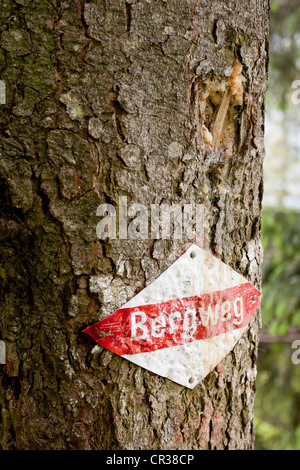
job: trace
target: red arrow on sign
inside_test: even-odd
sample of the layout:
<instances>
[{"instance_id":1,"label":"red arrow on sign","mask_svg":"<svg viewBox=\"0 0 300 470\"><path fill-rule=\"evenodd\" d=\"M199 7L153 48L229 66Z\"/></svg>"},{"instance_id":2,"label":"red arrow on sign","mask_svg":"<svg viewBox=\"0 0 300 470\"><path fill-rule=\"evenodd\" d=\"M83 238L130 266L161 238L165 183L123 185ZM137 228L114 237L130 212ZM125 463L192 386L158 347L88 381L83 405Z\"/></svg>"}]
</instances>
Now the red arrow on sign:
<instances>
[{"instance_id":1,"label":"red arrow on sign","mask_svg":"<svg viewBox=\"0 0 300 470\"><path fill-rule=\"evenodd\" d=\"M88 334L100 345L119 355L144 353L213 337L246 326L251 319L260 301L261 293L249 283L241 285L208 294L173 300L155 304L137 306L132 308L120 308L112 314L99 322L86 328L83 332Z\"/></svg>"}]
</instances>

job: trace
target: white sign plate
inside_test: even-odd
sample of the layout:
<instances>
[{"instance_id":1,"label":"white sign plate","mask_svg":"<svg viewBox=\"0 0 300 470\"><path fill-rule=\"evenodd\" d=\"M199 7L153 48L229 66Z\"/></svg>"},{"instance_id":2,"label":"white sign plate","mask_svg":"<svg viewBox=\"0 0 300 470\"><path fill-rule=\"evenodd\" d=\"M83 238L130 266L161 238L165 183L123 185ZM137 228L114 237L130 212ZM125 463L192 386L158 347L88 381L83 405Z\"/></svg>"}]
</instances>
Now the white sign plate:
<instances>
[{"instance_id":1,"label":"white sign plate","mask_svg":"<svg viewBox=\"0 0 300 470\"><path fill-rule=\"evenodd\" d=\"M153 282L115 312L99 322L83 330L99 344L132 362L159 375L192 389L210 372L216 367L233 348L245 331L260 301L261 293L242 276L209 253L193 244L184 254Z\"/></svg>"}]
</instances>

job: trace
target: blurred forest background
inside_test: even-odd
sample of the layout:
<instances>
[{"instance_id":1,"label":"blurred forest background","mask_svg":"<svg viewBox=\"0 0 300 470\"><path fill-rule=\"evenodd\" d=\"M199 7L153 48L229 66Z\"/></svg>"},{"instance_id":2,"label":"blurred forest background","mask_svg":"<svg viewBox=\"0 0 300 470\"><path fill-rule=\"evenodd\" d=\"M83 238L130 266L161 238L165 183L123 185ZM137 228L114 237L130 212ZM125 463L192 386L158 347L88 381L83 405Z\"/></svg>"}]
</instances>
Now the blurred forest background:
<instances>
[{"instance_id":1,"label":"blurred forest background","mask_svg":"<svg viewBox=\"0 0 300 470\"><path fill-rule=\"evenodd\" d=\"M300 78L300 0L271 0L270 63L269 86L266 115L266 155L264 175L265 180L262 225L264 253L263 273L262 328L260 335L257 386L255 405L256 450L300 450L300 365L292 363L292 356L295 351L292 346L294 340L300 340L300 83L293 83Z\"/></svg>"}]
</instances>

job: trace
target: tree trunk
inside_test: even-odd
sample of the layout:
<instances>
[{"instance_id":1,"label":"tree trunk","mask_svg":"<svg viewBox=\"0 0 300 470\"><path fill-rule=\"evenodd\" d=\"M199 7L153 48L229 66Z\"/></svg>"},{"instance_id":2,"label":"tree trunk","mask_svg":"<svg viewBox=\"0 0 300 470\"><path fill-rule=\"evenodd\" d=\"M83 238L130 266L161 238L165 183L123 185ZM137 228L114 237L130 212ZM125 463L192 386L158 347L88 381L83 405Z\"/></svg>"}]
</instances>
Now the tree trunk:
<instances>
[{"instance_id":1,"label":"tree trunk","mask_svg":"<svg viewBox=\"0 0 300 470\"><path fill-rule=\"evenodd\" d=\"M3 258L0 272L2 302L0 324L1 337L6 347L6 365L0 365L0 396L1 412L0 443L3 449L166 449L253 449L254 435L253 416L259 311L231 354L197 386L191 390L139 367L95 344L82 330L113 312L162 273L188 245L191 240L161 239L102 239L97 236L97 206L106 203L118 207L119 196L126 196L129 204L188 204L192 201L205 206L202 246L244 276L259 289L261 280L261 221L264 108L267 76L269 0L157 0L129 0L59 1L3 0L1 11L1 78L6 84L6 104L0 104L1 130L1 210L0 229ZM234 63L242 63L242 71L239 94L234 95L230 83ZM229 89L232 95L223 121L218 112Z\"/></svg>"}]
</instances>

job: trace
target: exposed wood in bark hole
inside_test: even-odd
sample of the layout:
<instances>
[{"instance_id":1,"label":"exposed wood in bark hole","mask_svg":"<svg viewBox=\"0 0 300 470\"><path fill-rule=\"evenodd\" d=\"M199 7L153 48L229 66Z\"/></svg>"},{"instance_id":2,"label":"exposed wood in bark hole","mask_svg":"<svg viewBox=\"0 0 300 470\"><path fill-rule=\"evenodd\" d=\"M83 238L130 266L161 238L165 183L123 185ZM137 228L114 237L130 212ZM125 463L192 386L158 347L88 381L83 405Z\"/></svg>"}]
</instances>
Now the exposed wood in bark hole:
<instances>
[{"instance_id":1,"label":"exposed wood in bark hole","mask_svg":"<svg viewBox=\"0 0 300 470\"><path fill-rule=\"evenodd\" d=\"M191 103L194 109L196 131L195 140L197 149L203 148L203 143L206 148L211 148L217 154L222 149L228 157L231 157L241 146L245 139L239 120L240 115L244 116L242 112L244 91L243 88L243 77L241 77L242 67L240 64L233 64L233 70L229 79L216 77L212 76L195 80L192 85L191 90ZM241 137L239 146L239 133Z\"/></svg>"}]
</instances>

